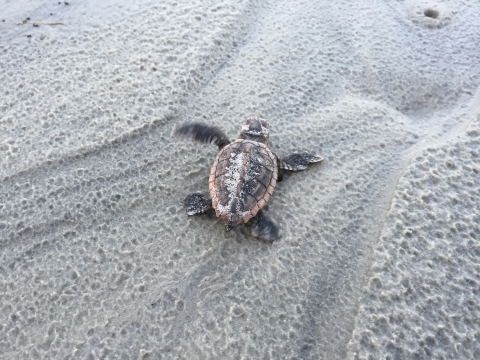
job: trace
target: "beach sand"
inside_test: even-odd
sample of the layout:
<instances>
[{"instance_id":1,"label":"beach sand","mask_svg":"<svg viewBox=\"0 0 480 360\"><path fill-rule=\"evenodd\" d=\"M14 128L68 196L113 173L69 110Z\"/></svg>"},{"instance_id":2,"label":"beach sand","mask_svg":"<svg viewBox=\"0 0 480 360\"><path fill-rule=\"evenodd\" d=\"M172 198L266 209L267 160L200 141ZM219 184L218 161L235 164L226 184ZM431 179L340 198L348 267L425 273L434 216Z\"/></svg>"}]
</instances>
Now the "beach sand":
<instances>
[{"instance_id":1,"label":"beach sand","mask_svg":"<svg viewBox=\"0 0 480 360\"><path fill-rule=\"evenodd\" d=\"M42 2L22 1L0 3L0 353L4 359L100 359L335 359L480 358L480 301L480 101L479 2L471 1L326 2L322 1L122 1ZM245 225L228 232L213 213L188 218L181 204L189 192L208 192L209 169L217 151L215 147L173 140L170 136L174 124L197 120L220 127L234 140L244 119L258 115L271 123L270 149L280 155L304 150L324 156L324 162L285 176L266 207L266 213L280 226L281 238L270 245L252 237ZM65 25L32 25L33 21L61 22Z\"/></svg>"}]
</instances>

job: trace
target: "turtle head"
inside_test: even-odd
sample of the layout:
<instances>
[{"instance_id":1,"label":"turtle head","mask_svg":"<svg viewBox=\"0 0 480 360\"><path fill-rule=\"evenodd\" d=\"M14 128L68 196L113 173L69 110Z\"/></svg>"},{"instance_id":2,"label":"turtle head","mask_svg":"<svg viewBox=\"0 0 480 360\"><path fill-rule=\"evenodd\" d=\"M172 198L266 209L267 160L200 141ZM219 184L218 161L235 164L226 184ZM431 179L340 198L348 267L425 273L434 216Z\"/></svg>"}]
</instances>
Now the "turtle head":
<instances>
[{"instance_id":1,"label":"turtle head","mask_svg":"<svg viewBox=\"0 0 480 360\"><path fill-rule=\"evenodd\" d=\"M269 133L269 124L265 120L257 118L251 118L245 121L244 121L242 126L242 130L239 136L240 139L252 140L266 144L268 143Z\"/></svg>"}]
</instances>

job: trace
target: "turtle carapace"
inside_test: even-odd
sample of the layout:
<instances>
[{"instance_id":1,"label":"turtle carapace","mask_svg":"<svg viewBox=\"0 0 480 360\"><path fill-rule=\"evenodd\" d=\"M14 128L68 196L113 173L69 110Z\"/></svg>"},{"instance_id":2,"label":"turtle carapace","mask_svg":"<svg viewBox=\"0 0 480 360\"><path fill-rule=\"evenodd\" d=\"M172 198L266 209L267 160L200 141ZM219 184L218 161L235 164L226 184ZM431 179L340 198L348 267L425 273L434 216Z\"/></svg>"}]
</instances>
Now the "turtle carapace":
<instances>
[{"instance_id":1,"label":"turtle carapace","mask_svg":"<svg viewBox=\"0 0 480 360\"><path fill-rule=\"evenodd\" d=\"M209 197L196 193L190 194L183 200L188 215L203 213L213 208L218 216L224 221L227 231L240 224L250 222L252 226L252 235L271 242L278 238L279 232L278 228L261 210L273 194L279 175L279 169L295 171L305 169L309 163L318 162L323 160L320 156L303 153L295 153L282 159L276 156L268 147L269 125L266 121L256 118L252 118L245 121L242 126L242 130L237 140L231 142L223 132L216 127L200 123L186 123L174 128L171 135L178 138L186 138L203 143L213 143L218 146L219 150L211 168L209 180Z\"/></svg>"}]
</instances>

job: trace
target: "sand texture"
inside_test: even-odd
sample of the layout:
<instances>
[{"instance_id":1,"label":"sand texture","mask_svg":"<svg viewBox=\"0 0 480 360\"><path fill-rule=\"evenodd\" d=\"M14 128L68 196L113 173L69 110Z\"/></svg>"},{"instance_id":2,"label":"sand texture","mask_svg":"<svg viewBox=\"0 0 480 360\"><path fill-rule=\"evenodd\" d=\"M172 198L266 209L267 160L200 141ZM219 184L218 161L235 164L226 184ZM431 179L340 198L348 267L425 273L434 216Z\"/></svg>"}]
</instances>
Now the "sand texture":
<instances>
[{"instance_id":1,"label":"sand texture","mask_svg":"<svg viewBox=\"0 0 480 360\"><path fill-rule=\"evenodd\" d=\"M2 359L425 359L480 359L480 88L480 3L476 1L272 1L72 1L68 3L26 0L0 2L0 354ZM241 226L228 233L213 213L187 217L181 200L190 192L208 193L208 178L217 148L171 139L173 125L194 120L219 126L234 140L244 119L258 115L271 123L270 149L280 156L303 150L320 155L326 160L300 172L287 174L277 187L264 212L280 226L281 238L270 245L251 236L249 227ZM32 25L32 21L61 22L66 25ZM15 25L29 17L27 24Z\"/></svg>"},{"instance_id":2,"label":"sand texture","mask_svg":"<svg viewBox=\"0 0 480 360\"><path fill-rule=\"evenodd\" d=\"M445 359L480 359L480 305L478 300L480 292L480 121L476 121L454 141L441 146L429 147L416 156L398 183L382 233L374 252L374 260L360 308L350 348L354 359L422 359L426 358Z\"/></svg>"}]
</instances>

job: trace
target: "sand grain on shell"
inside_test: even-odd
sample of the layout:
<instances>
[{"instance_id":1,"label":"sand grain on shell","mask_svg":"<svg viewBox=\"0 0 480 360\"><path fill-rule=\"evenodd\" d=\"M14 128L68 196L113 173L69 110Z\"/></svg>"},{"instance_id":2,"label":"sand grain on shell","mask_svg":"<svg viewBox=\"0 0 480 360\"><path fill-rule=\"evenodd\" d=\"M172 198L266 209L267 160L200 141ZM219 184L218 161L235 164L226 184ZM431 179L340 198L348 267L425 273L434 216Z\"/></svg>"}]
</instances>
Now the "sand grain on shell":
<instances>
[{"instance_id":1,"label":"sand grain on shell","mask_svg":"<svg viewBox=\"0 0 480 360\"><path fill-rule=\"evenodd\" d=\"M243 203L243 198L245 195L241 192L237 197L237 190L243 181L248 182L251 176L255 178L259 174L252 171L252 173L243 171L244 168L244 159L248 155L244 153L238 153L232 152L229 160L228 160L227 170L225 174L225 183L227 192L230 194L227 204L223 204L217 199L217 208L221 215L227 215L231 221L232 211L232 203L235 202L239 203L239 202ZM251 213L248 211L236 211L237 214L244 218L247 214ZM240 179L242 172L246 173L244 180ZM214 187L214 192L216 193L221 190Z\"/></svg>"}]
</instances>

